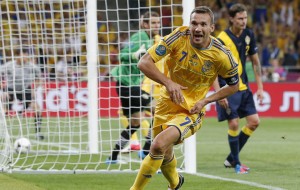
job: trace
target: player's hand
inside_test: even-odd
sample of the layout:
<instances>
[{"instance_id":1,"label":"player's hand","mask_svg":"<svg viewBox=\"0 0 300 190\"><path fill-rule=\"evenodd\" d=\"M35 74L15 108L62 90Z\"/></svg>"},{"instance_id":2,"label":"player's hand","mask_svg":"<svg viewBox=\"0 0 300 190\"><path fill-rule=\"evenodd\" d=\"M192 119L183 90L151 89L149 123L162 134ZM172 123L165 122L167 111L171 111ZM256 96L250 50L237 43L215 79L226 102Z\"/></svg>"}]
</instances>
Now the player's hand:
<instances>
[{"instance_id":1,"label":"player's hand","mask_svg":"<svg viewBox=\"0 0 300 190\"><path fill-rule=\"evenodd\" d=\"M138 60L144 55L147 51L145 47L145 44L142 44L140 48L135 52L132 54L132 58Z\"/></svg>"},{"instance_id":2,"label":"player's hand","mask_svg":"<svg viewBox=\"0 0 300 190\"><path fill-rule=\"evenodd\" d=\"M262 89L258 89L256 93L258 101L259 101L259 104L262 104L263 102L264 97L263 92L263 90Z\"/></svg>"},{"instance_id":3,"label":"player's hand","mask_svg":"<svg viewBox=\"0 0 300 190\"><path fill-rule=\"evenodd\" d=\"M182 86L170 80L170 81L166 86L166 88L169 93L170 97L173 103L174 102L176 104L180 104L180 103L184 102L184 98L182 92L182 90L186 90L188 88L183 86Z\"/></svg>"},{"instance_id":4,"label":"player's hand","mask_svg":"<svg viewBox=\"0 0 300 190\"><path fill-rule=\"evenodd\" d=\"M229 108L228 101L225 97L224 99L218 100L218 104L223 108L225 109Z\"/></svg>"},{"instance_id":5,"label":"player's hand","mask_svg":"<svg viewBox=\"0 0 300 190\"><path fill-rule=\"evenodd\" d=\"M206 105L204 101L205 100L202 100L198 101L190 111L191 114L196 114L200 113L205 106Z\"/></svg>"}]
</instances>

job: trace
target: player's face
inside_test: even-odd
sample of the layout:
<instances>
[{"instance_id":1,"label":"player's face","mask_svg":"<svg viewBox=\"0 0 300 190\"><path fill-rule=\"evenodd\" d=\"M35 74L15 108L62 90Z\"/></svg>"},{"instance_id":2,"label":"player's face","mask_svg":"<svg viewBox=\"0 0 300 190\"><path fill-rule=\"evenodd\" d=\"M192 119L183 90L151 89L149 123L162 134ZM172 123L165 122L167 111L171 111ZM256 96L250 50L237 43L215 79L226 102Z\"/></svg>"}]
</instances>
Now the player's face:
<instances>
[{"instance_id":1,"label":"player's face","mask_svg":"<svg viewBox=\"0 0 300 190\"><path fill-rule=\"evenodd\" d=\"M214 24L211 23L211 18L209 14L192 13L190 23L191 38L191 42L194 47L201 48L206 48L210 43L210 35L214 30Z\"/></svg>"},{"instance_id":2,"label":"player's face","mask_svg":"<svg viewBox=\"0 0 300 190\"><path fill-rule=\"evenodd\" d=\"M247 12L245 11L241 12L235 13L237 14L233 17L230 17L230 20L232 24L232 27L236 28L234 29L242 30L246 28L247 22Z\"/></svg>"},{"instance_id":3,"label":"player's face","mask_svg":"<svg viewBox=\"0 0 300 190\"><path fill-rule=\"evenodd\" d=\"M29 54L27 53L22 53L24 52L20 53L20 55L18 56L17 63L19 64L23 64L21 63L25 64L29 62Z\"/></svg>"},{"instance_id":4,"label":"player's face","mask_svg":"<svg viewBox=\"0 0 300 190\"><path fill-rule=\"evenodd\" d=\"M158 17L151 17L150 20L150 26L149 26L150 28L152 37L156 36L155 35L159 34L160 28L161 27L160 18Z\"/></svg>"}]
</instances>

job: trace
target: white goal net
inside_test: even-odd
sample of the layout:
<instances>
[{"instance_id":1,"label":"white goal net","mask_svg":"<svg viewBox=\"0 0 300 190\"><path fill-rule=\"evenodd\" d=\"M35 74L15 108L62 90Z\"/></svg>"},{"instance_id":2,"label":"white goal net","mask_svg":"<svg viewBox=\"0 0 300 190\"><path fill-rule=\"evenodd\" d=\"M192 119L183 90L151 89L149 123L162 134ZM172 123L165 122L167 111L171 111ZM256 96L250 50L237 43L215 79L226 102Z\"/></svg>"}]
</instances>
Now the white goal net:
<instances>
[{"instance_id":1,"label":"white goal net","mask_svg":"<svg viewBox=\"0 0 300 190\"><path fill-rule=\"evenodd\" d=\"M114 164L107 164L106 162L120 136L125 121L120 112L120 102L115 87L115 81L109 74L110 70L119 64L119 53L122 47L128 45L128 40L131 34L138 31L141 14L147 11L157 11L161 16L161 35L165 35L183 23L182 15L183 9L181 0L143 0L139 1L123 0L99 0L91 5L92 1L80 0L1 0L0 15L0 97L2 101L0 129L0 166L2 170L9 168L13 171L63 172L100 171L133 171L139 168L141 160L137 155L137 151L124 151L119 156L120 163ZM30 142L30 146L27 151L18 152L13 142L22 137L27 138ZM136 141L141 147L145 140L145 132L138 130ZM176 151L179 163L184 163L181 146ZM147 116L145 120L151 121L151 116Z\"/></svg>"}]
</instances>

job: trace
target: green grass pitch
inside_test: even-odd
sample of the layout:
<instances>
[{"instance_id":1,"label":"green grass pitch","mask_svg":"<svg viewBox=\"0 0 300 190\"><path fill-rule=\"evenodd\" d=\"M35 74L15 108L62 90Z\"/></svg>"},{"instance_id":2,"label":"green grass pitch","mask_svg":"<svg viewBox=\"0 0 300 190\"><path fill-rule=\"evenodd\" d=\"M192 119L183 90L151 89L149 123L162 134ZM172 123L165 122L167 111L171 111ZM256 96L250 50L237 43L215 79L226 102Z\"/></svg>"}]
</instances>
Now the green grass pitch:
<instances>
[{"instance_id":1,"label":"green grass pitch","mask_svg":"<svg viewBox=\"0 0 300 190\"><path fill-rule=\"evenodd\" d=\"M285 189L296 190L300 189L300 119L296 118L292 119L288 118L261 118L261 122L260 126L250 139L240 155L241 161L251 168L249 174L242 175L238 175L234 173L233 169L224 169L223 162L229 150L227 139L227 126L226 122L218 123L215 118L205 118L203 127L197 134L197 175L185 174L185 183L181 190L196 190L200 189L213 190L241 190L264 189ZM96 189L105 190L112 190L129 189L135 178L136 172L125 173L107 172L99 174L24 174L14 173L10 174L6 173L0 174L0 189L21 190L69 190L85 189L92 190ZM168 183L161 174L156 174L146 188L146 190L154 190L167 189ZM244 124L244 120L241 120L241 124Z\"/></svg>"}]
</instances>

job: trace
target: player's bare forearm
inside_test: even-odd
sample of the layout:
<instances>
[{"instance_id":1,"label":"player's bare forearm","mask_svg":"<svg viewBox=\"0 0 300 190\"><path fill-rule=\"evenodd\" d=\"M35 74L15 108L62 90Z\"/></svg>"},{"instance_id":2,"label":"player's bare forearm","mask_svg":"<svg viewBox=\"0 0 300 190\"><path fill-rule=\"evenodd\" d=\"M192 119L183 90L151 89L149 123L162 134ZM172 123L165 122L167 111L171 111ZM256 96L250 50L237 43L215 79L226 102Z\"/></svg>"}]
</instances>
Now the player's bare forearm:
<instances>
[{"instance_id":1,"label":"player's bare forearm","mask_svg":"<svg viewBox=\"0 0 300 190\"><path fill-rule=\"evenodd\" d=\"M164 74L162 74L156 66L150 55L151 54L146 53L140 60L137 66L146 76L154 81L163 85L166 85L169 81L171 79L167 78Z\"/></svg>"},{"instance_id":2,"label":"player's bare forearm","mask_svg":"<svg viewBox=\"0 0 300 190\"><path fill-rule=\"evenodd\" d=\"M259 90L263 90L263 86L261 76L262 76L262 72L260 71L262 71L261 66L258 55L256 54L258 53L255 54L250 57L252 61L253 68L255 77L257 84Z\"/></svg>"},{"instance_id":3,"label":"player's bare forearm","mask_svg":"<svg viewBox=\"0 0 300 190\"><path fill-rule=\"evenodd\" d=\"M215 91L218 91L220 88L219 81L218 83L218 79L217 77L213 83L212 87L213 87Z\"/></svg>"},{"instance_id":4,"label":"player's bare forearm","mask_svg":"<svg viewBox=\"0 0 300 190\"><path fill-rule=\"evenodd\" d=\"M228 108L228 102L226 98L222 98L224 99L221 99L217 101L219 105L225 109ZM219 91L221 89L220 85L218 81L218 79L217 77L213 83L213 85L212 85L215 91Z\"/></svg>"},{"instance_id":5,"label":"player's bare forearm","mask_svg":"<svg viewBox=\"0 0 300 190\"><path fill-rule=\"evenodd\" d=\"M205 106L210 103L218 100L223 99L233 94L238 91L239 87L239 85L237 84L233 85L227 85L223 87L219 90L207 97L197 102L194 106L190 111L191 115L192 114L200 113L204 106Z\"/></svg>"}]
</instances>

